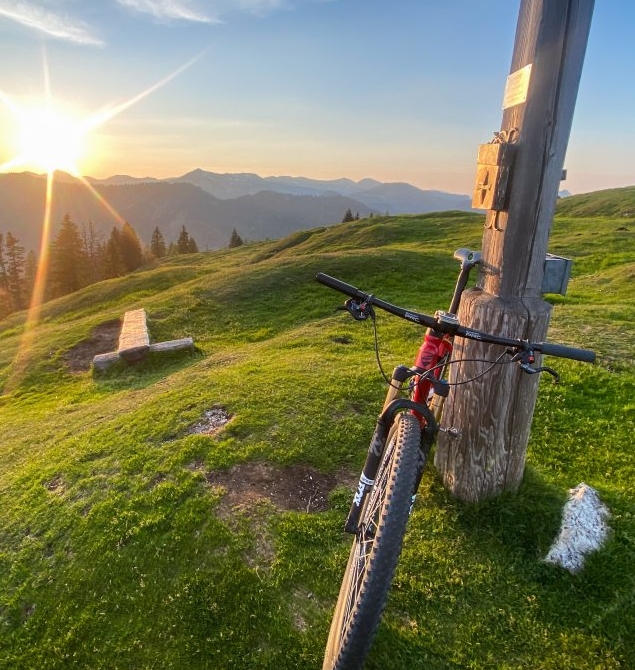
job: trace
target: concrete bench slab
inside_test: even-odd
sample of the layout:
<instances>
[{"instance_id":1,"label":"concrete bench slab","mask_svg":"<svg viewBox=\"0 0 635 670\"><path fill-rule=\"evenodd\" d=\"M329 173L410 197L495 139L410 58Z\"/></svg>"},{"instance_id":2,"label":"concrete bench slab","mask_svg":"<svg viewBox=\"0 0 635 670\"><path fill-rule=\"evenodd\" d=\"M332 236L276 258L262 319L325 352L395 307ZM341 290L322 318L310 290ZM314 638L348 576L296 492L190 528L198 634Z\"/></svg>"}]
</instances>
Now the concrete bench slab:
<instances>
[{"instance_id":1,"label":"concrete bench slab","mask_svg":"<svg viewBox=\"0 0 635 670\"><path fill-rule=\"evenodd\" d=\"M118 348L118 353L120 357L129 362L135 362L143 359L148 352L150 344L145 309L139 309L125 312L122 328L119 339Z\"/></svg>"},{"instance_id":2,"label":"concrete bench slab","mask_svg":"<svg viewBox=\"0 0 635 670\"><path fill-rule=\"evenodd\" d=\"M147 317L145 309L139 309L125 312L117 351L96 355L93 359L93 368L98 371L104 371L120 360L124 360L129 363L137 362L143 359L149 352L158 353L190 349L194 349L194 343L191 337L150 344L147 326Z\"/></svg>"}]
</instances>

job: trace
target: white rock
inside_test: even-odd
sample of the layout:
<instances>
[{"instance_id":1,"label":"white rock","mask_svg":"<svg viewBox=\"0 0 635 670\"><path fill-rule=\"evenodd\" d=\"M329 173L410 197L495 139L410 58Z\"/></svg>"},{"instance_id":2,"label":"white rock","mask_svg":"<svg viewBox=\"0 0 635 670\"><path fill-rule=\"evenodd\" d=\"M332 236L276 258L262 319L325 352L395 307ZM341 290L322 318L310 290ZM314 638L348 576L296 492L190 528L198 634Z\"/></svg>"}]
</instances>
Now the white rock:
<instances>
[{"instance_id":1,"label":"white rock","mask_svg":"<svg viewBox=\"0 0 635 670\"><path fill-rule=\"evenodd\" d=\"M560 532L544 560L562 567L573 573L577 572L583 567L585 556L601 547L608 536L609 530L607 519L611 516L608 508L602 503L596 490L582 482L569 492L569 499L564 507Z\"/></svg>"}]
</instances>

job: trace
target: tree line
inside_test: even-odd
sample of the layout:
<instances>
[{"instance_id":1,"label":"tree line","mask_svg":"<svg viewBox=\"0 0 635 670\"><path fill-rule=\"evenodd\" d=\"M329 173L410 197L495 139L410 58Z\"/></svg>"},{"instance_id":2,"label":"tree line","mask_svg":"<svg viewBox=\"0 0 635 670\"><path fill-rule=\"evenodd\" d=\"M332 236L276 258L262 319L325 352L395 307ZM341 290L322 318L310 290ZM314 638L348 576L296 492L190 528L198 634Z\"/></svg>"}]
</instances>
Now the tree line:
<instances>
[{"instance_id":1,"label":"tree line","mask_svg":"<svg viewBox=\"0 0 635 670\"><path fill-rule=\"evenodd\" d=\"M196 241L183 225L177 240L167 243L160 229L156 226L152 234L149 247L144 246L134 228L127 222L121 227L114 226L106 242L91 222L79 226L67 214L63 219L57 233L48 248L48 269L43 299L48 300L73 292L98 281L122 276L137 269L153 259L173 255L199 252ZM5 236L0 232L0 320L11 313L28 307L36 279L38 268L38 258L32 250L27 253L17 237L8 231Z\"/></svg>"}]
</instances>

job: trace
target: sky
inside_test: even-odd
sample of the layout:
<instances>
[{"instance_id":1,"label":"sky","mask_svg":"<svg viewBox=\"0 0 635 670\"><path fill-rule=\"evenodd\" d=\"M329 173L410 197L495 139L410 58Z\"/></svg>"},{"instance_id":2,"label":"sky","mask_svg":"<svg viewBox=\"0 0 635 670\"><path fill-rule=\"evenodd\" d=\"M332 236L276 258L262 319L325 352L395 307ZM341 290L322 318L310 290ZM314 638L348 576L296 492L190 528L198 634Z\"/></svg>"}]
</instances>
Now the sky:
<instances>
[{"instance_id":1,"label":"sky","mask_svg":"<svg viewBox=\"0 0 635 670\"><path fill-rule=\"evenodd\" d=\"M217 172L253 172L262 176L289 175L323 179L350 178L408 182L421 188L472 194L478 145L490 141L501 125L503 93L510 66L520 0L157 0L0 0L0 171L43 171L37 148L55 139L47 155L53 165L62 153L84 175L101 178L119 174L165 178L178 176L197 168ZM635 88L632 84L635 61L632 32L635 21L635 3L625 0L597 0L565 165L568 175L561 188L577 193L635 184Z\"/></svg>"}]
</instances>

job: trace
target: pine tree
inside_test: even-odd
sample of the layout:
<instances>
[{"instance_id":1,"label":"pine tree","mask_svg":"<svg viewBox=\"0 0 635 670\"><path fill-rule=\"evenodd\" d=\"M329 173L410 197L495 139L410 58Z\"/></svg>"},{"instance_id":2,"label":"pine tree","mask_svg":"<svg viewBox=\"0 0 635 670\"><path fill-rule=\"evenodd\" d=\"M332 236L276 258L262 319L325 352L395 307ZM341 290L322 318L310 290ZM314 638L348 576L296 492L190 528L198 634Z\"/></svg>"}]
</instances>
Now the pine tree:
<instances>
[{"instance_id":1,"label":"pine tree","mask_svg":"<svg viewBox=\"0 0 635 670\"><path fill-rule=\"evenodd\" d=\"M235 228L234 228L231 235L229 243L228 248L235 248L240 246L243 244L243 240L237 232Z\"/></svg>"},{"instance_id":2,"label":"pine tree","mask_svg":"<svg viewBox=\"0 0 635 670\"><path fill-rule=\"evenodd\" d=\"M344 216L341 223L345 223L354 221L354 218L351 209L349 209L351 208L347 209Z\"/></svg>"},{"instance_id":3,"label":"pine tree","mask_svg":"<svg viewBox=\"0 0 635 670\"><path fill-rule=\"evenodd\" d=\"M38 264L37 256L33 250L30 250L26 256L24 274L24 288L27 296L32 296L36 281L37 276Z\"/></svg>"},{"instance_id":4,"label":"pine tree","mask_svg":"<svg viewBox=\"0 0 635 670\"><path fill-rule=\"evenodd\" d=\"M6 290L8 294L7 271L5 253L5 248L4 237L2 233L0 233L0 290Z\"/></svg>"},{"instance_id":5,"label":"pine tree","mask_svg":"<svg viewBox=\"0 0 635 670\"><path fill-rule=\"evenodd\" d=\"M104 254L104 278L107 279L123 276L126 272L126 266L123 258L121 244L121 232L117 226L114 226L105 247Z\"/></svg>"},{"instance_id":6,"label":"pine tree","mask_svg":"<svg viewBox=\"0 0 635 670\"><path fill-rule=\"evenodd\" d=\"M89 283L88 278L88 260L77 224L73 222L68 214L63 217L60 229L51 245L50 256L50 294L54 297L67 294L78 290Z\"/></svg>"},{"instance_id":7,"label":"pine tree","mask_svg":"<svg viewBox=\"0 0 635 670\"><path fill-rule=\"evenodd\" d=\"M10 295L8 286L7 269L5 255L4 237L0 232L0 318L3 318L11 312L12 310Z\"/></svg>"},{"instance_id":8,"label":"pine tree","mask_svg":"<svg viewBox=\"0 0 635 670\"><path fill-rule=\"evenodd\" d=\"M126 271L131 272L139 268L143 263L143 254L141 242L134 228L127 222L125 222L120 233L119 240L121 255Z\"/></svg>"},{"instance_id":9,"label":"pine tree","mask_svg":"<svg viewBox=\"0 0 635 670\"><path fill-rule=\"evenodd\" d=\"M19 240L8 231L5 239L6 259L6 270L7 286L11 302L12 310L16 311L23 309L26 305L23 276L25 265L25 250L23 246L19 245Z\"/></svg>"},{"instance_id":10,"label":"pine tree","mask_svg":"<svg viewBox=\"0 0 635 670\"><path fill-rule=\"evenodd\" d=\"M190 236L188 244L188 253L198 253L199 249L197 244L194 238Z\"/></svg>"},{"instance_id":11,"label":"pine tree","mask_svg":"<svg viewBox=\"0 0 635 670\"><path fill-rule=\"evenodd\" d=\"M184 225L182 227L181 233L177 239L177 247L180 254L188 253L190 240L189 232Z\"/></svg>"},{"instance_id":12,"label":"pine tree","mask_svg":"<svg viewBox=\"0 0 635 670\"><path fill-rule=\"evenodd\" d=\"M103 278L103 256L104 246L101 241L102 236L95 228L91 219L87 226L82 223L82 237L84 248L88 261L88 283L93 283L99 281Z\"/></svg>"},{"instance_id":13,"label":"pine tree","mask_svg":"<svg viewBox=\"0 0 635 670\"><path fill-rule=\"evenodd\" d=\"M183 225L177 241L177 254L185 254L189 253L190 243L190 237L188 232L185 226Z\"/></svg>"},{"instance_id":14,"label":"pine tree","mask_svg":"<svg viewBox=\"0 0 635 670\"><path fill-rule=\"evenodd\" d=\"M150 250L152 254L155 258L164 258L167 254L167 250L165 240L160 230L157 225L154 230L152 234L150 245Z\"/></svg>"}]
</instances>

